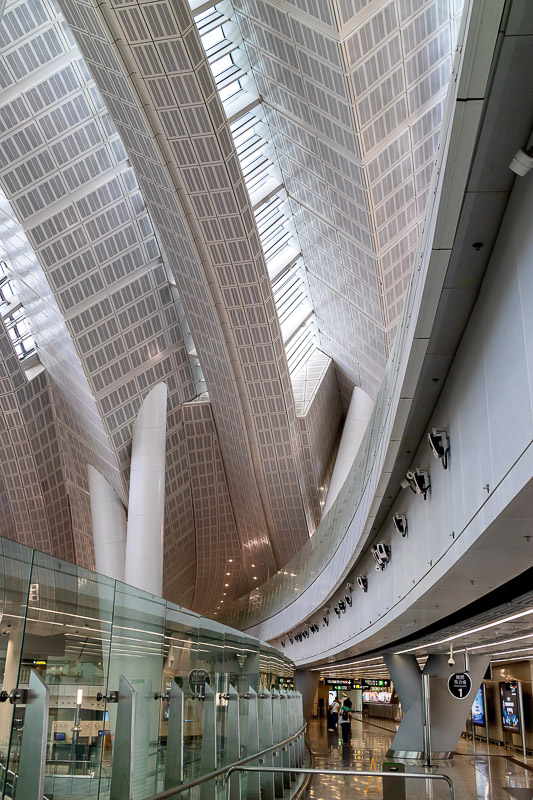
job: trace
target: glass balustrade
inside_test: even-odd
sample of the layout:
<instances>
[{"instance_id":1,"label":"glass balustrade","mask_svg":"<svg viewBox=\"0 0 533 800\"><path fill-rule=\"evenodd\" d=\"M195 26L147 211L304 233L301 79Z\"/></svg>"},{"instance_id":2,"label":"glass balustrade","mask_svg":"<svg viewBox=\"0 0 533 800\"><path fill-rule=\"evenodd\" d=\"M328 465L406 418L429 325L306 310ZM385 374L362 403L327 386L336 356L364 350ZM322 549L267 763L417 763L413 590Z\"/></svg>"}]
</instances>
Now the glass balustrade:
<instances>
[{"instance_id":1,"label":"glass balustrade","mask_svg":"<svg viewBox=\"0 0 533 800\"><path fill-rule=\"evenodd\" d=\"M265 643L144 592L5 539L0 539L0 613L0 665L3 675L0 709L0 797L18 800L61 800L65 798L112 800L128 797L125 781L130 781L132 800L140 800L181 783L186 783L265 749L302 727L301 696L290 690L293 666L289 659ZM192 799L209 800L224 791L220 778L193 789ZM244 799L248 783L256 795L258 778L241 775L238 795Z\"/></svg>"}]
</instances>

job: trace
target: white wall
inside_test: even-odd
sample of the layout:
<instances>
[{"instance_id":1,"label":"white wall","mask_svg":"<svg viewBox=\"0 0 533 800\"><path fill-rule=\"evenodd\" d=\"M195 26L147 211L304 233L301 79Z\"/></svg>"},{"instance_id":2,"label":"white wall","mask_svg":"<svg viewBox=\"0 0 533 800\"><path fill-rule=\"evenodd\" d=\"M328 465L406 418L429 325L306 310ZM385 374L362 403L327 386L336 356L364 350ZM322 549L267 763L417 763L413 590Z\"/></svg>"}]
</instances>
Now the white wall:
<instances>
[{"instance_id":1,"label":"white wall","mask_svg":"<svg viewBox=\"0 0 533 800\"><path fill-rule=\"evenodd\" d=\"M417 627L445 614L447 608L460 607L524 570L533 562L533 545L523 537L531 532L533 503L526 503L517 514L510 503L533 477L533 256L533 175L516 181L482 288L430 425L450 429L451 454L447 471L434 459L424 437L411 464L430 468L432 489L426 501L407 490L400 490L389 517L373 540L386 540L392 543L392 560L383 572L376 573L370 553L363 556L356 573L369 575L369 591L365 594L354 588L354 604L339 620L332 613L329 626L303 642L285 648L286 655L303 664L326 654L339 654L350 643L360 642L396 618L404 620L408 611ZM394 531L391 514L395 512L407 512L409 532L405 540ZM423 599L434 583L441 579L434 606L427 607ZM397 635L407 635L409 629L398 626Z\"/></svg>"}]
</instances>

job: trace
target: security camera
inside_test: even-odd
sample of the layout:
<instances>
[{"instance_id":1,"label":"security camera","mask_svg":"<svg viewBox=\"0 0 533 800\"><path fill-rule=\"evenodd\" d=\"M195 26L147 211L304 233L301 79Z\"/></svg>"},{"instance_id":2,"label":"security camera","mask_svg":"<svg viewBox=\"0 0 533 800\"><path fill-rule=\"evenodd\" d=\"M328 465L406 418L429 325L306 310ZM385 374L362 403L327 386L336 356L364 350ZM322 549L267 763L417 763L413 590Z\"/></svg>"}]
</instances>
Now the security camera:
<instances>
[{"instance_id":1,"label":"security camera","mask_svg":"<svg viewBox=\"0 0 533 800\"><path fill-rule=\"evenodd\" d=\"M386 565L390 560L391 548L389 542L380 541L373 545L371 549L372 555L376 563L376 571L383 571Z\"/></svg>"},{"instance_id":2,"label":"security camera","mask_svg":"<svg viewBox=\"0 0 533 800\"><path fill-rule=\"evenodd\" d=\"M453 644L451 644L450 647L450 651L449 655L448 664L449 666L453 666L455 665L455 661L453 655Z\"/></svg>"},{"instance_id":3,"label":"security camera","mask_svg":"<svg viewBox=\"0 0 533 800\"><path fill-rule=\"evenodd\" d=\"M434 428L428 433L428 441L435 458L441 461L443 468L447 469L448 464L449 442L448 432L446 430Z\"/></svg>"},{"instance_id":4,"label":"security camera","mask_svg":"<svg viewBox=\"0 0 533 800\"><path fill-rule=\"evenodd\" d=\"M509 166L509 168L519 176L524 177L533 167L533 147L526 150L520 148L515 154Z\"/></svg>"},{"instance_id":5,"label":"security camera","mask_svg":"<svg viewBox=\"0 0 533 800\"><path fill-rule=\"evenodd\" d=\"M284 640L283 639L280 643L283 648L285 648L286 645Z\"/></svg>"},{"instance_id":6,"label":"security camera","mask_svg":"<svg viewBox=\"0 0 533 800\"><path fill-rule=\"evenodd\" d=\"M359 588L363 590L366 593L368 589L368 581L367 576L363 575L357 577L357 584Z\"/></svg>"},{"instance_id":7,"label":"security camera","mask_svg":"<svg viewBox=\"0 0 533 800\"><path fill-rule=\"evenodd\" d=\"M348 581L346 584L346 588L351 594L353 590L353 585L351 581Z\"/></svg>"},{"instance_id":8,"label":"security camera","mask_svg":"<svg viewBox=\"0 0 533 800\"><path fill-rule=\"evenodd\" d=\"M323 623L324 627L328 627L329 625L329 610L323 617Z\"/></svg>"},{"instance_id":9,"label":"security camera","mask_svg":"<svg viewBox=\"0 0 533 800\"><path fill-rule=\"evenodd\" d=\"M291 645L292 645L294 641L293 637L291 633L289 633L288 636L289 641Z\"/></svg>"},{"instance_id":10,"label":"security camera","mask_svg":"<svg viewBox=\"0 0 533 800\"><path fill-rule=\"evenodd\" d=\"M352 596L348 594L346 595L345 596L345 600L346 604L350 607L352 607Z\"/></svg>"},{"instance_id":11,"label":"security camera","mask_svg":"<svg viewBox=\"0 0 533 800\"><path fill-rule=\"evenodd\" d=\"M400 481L403 488L410 488L416 494L423 495L424 499L425 500L431 485L428 470L425 468L416 468L407 472L404 480Z\"/></svg>"},{"instance_id":12,"label":"security camera","mask_svg":"<svg viewBox=\"0 0 533 800\"><path fill-rule=\"evenodd\" d=\"M402 537L406 537L408 532L407 517L405 513L399 513L394 515L393 516L392 520L396 530Z\"/></svg>"},{"instance_id":13,"label":"security camera","mask_svg":"<svg viewBox=\"0 0 533 800\"><path fill-rule=\"evenodd\" d=\"M340 610L337 606L333 606L333 609L338 618L339 616L340 618Z\"/></svg>"},{"instance_id":14,"label":"security camera","mask_svg":"<svg viewBox=\"0 0 533 800\"><path fill-rule=\"evenodd\" d=\"M345 613L346 611L346 605L344 601L343 600L339 600L338 605L339 608L342 613Z\"/></svg>"}]
</instances>

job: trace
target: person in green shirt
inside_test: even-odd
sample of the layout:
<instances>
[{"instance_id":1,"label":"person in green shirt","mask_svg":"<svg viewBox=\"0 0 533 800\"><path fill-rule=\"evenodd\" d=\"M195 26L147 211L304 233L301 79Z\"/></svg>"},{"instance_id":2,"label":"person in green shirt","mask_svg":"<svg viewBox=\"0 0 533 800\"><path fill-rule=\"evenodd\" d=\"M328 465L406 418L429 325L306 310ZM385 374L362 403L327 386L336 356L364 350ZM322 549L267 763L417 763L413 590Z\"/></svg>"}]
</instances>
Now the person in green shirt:
<instances>
[{"instance_id":1,"label":"person in green shirt","mask_svg":"<svg viewBox=\"0 0 533 800\"><path fill-rule=\"evenodd\" d=\"M352 713L350 705L346 701L344 698L343 704L340 710L339 717L339 722L341 727L342 735L342 739L343 743L348 743L351 730L351 723Z\"/></svg>"}]
</instances>

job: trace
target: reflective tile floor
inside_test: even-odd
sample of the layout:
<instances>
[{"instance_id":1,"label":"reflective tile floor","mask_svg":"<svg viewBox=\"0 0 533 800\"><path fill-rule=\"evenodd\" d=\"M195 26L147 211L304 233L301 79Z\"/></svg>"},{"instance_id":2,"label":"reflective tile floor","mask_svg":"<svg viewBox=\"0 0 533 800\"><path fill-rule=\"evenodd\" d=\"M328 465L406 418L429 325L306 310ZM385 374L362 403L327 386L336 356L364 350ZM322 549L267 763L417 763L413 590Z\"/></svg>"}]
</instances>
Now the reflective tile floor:
<instances>
[{"instance_id":1,"label":"reflective tile floor","mask_svg":"<svg viewBox=\"0 0 533 800\"><path fill-rule=\"evenodd\" d=\"M447 774L452 780L455 788L455 800L533 800L533 758L528 757L526 770L522 754L492 745L488 756L486 743L476 741L475 750L471 741L460 740L453 760L439 762L427 772ZM314 768L332 769L370 770L372 757L379 771L397 727L392 721L378 719L362 720L360 714L353 714L351 742L343 746L340 734L327 732L325 720L313 720L309 726L307 741L314 754ZM359 798L381 798L383 787L380 780L379 789L377 779L357 778L350 776L314 776L309 791L309 797L313 800L355 800ZM450 796L449 789L443 781L435 781L414 779L406 781L405 800L447 800ZM424 769L419 762L406 762L406 771L423 773ZM395 800L395 794L387 792L383 800Z\"/></svg>"}]
</instances>

